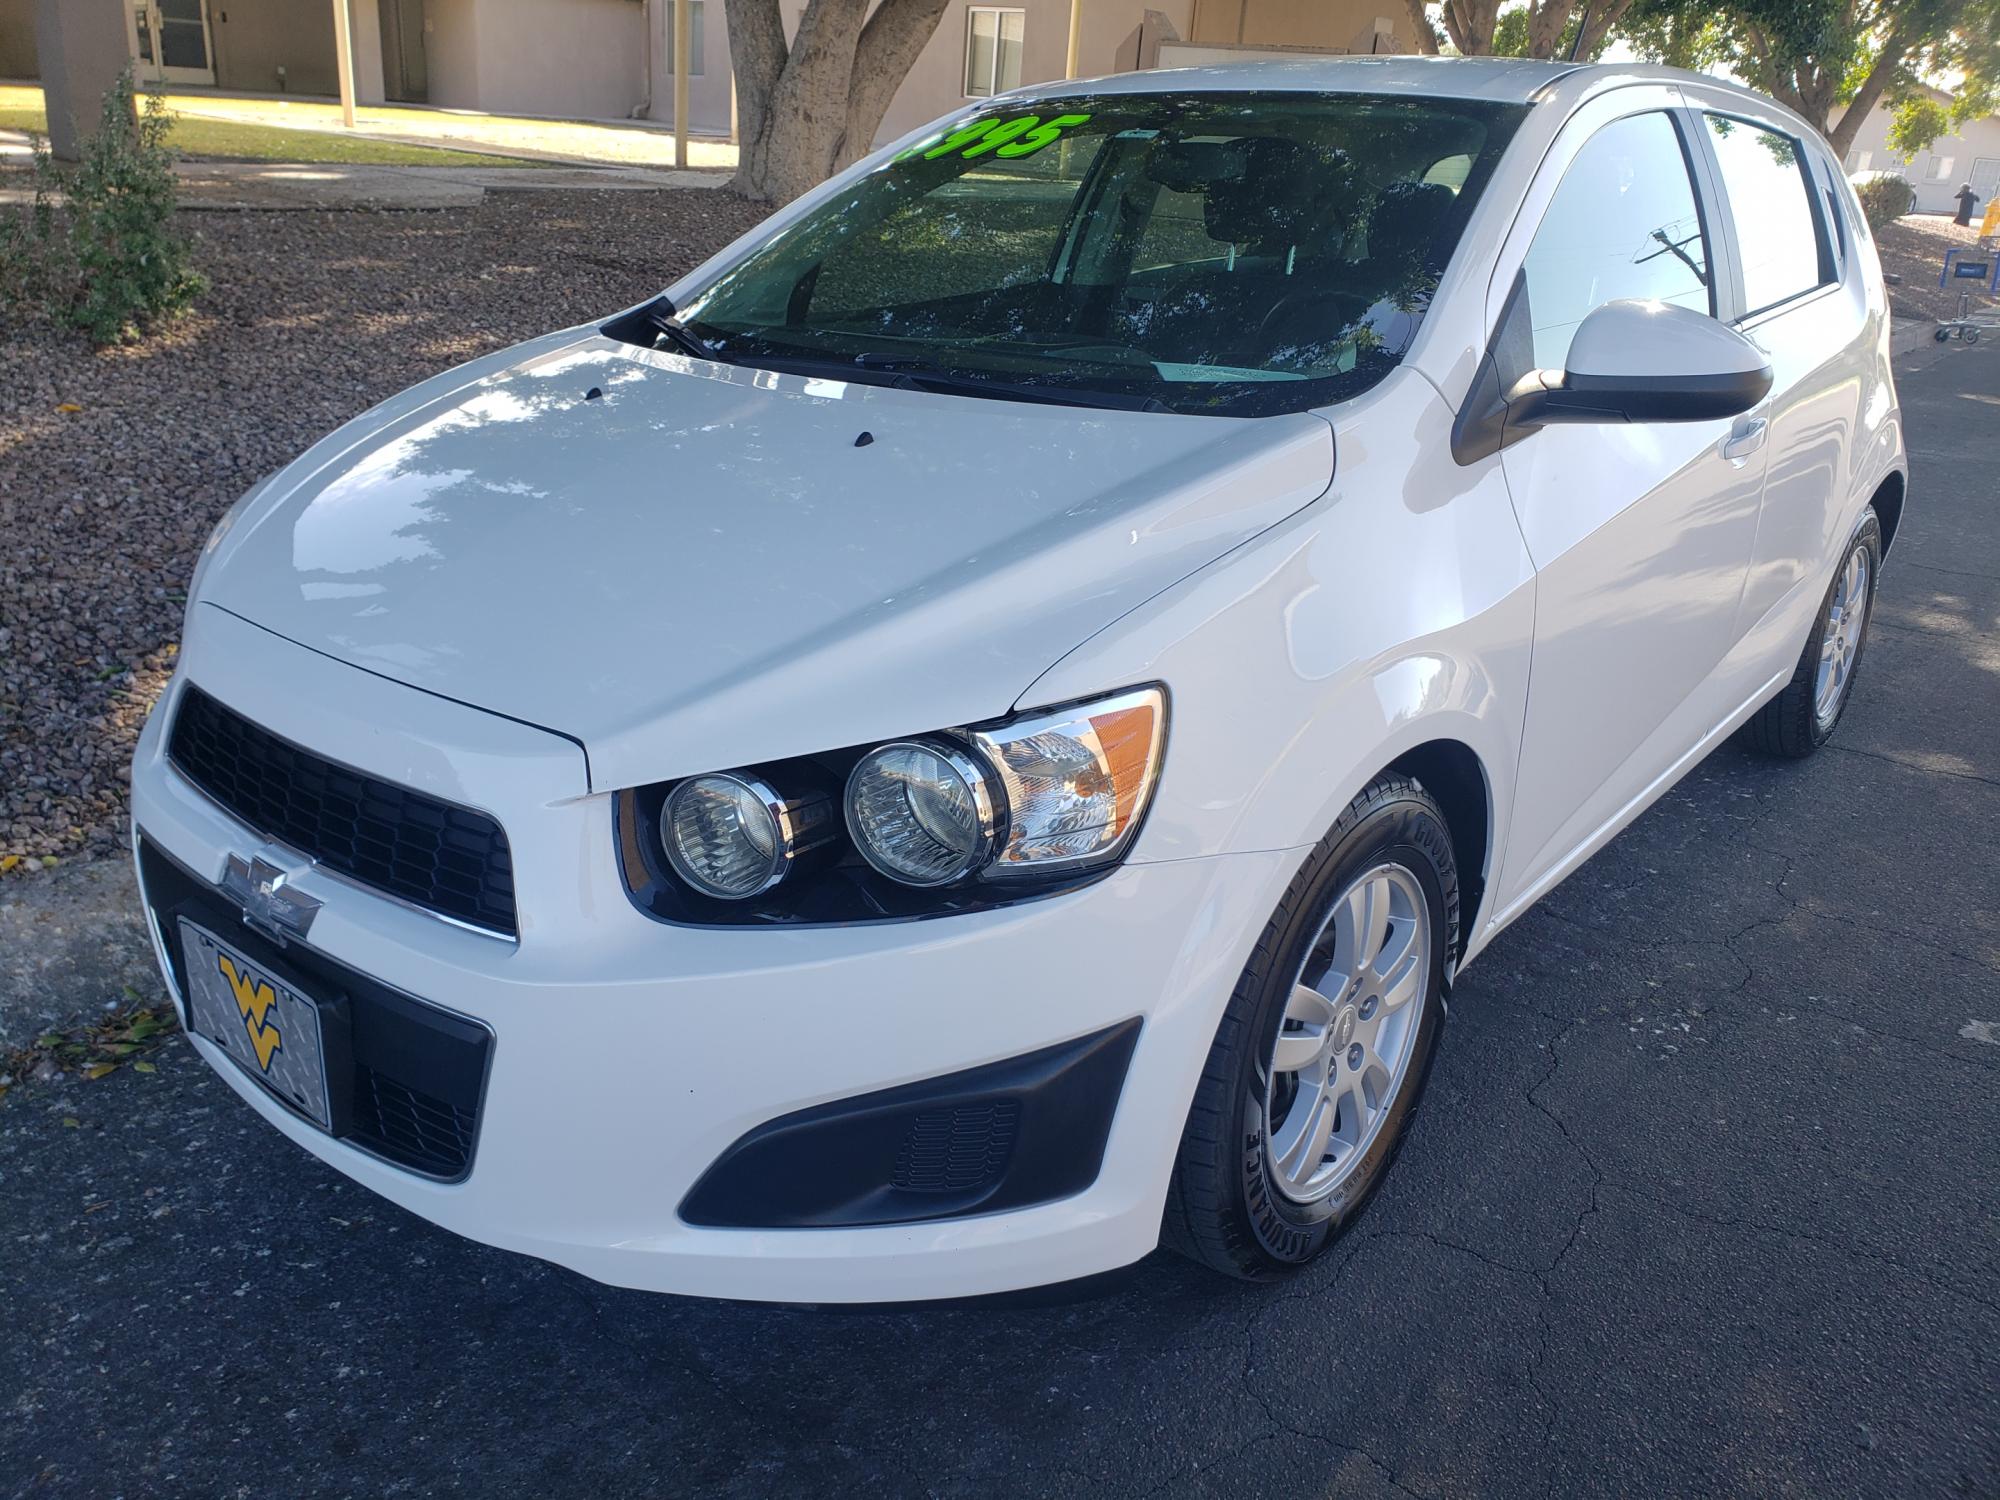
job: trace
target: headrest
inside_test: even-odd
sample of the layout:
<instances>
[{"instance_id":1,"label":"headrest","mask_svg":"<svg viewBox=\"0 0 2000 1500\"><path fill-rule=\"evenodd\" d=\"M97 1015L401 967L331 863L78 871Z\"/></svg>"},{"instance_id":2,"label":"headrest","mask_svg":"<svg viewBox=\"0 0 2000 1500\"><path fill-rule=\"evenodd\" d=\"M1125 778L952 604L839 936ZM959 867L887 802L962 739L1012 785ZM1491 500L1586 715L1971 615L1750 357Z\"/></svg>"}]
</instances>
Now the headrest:
<instances>
[{"instance_id":1,"label":"headrest","mask_svg":"<svg viewBox=\"0 0 2000 1500\"><path fill-rule=\"evenodd\" d=\"M1370 212L1367 240L1368 255L1371 260L1422 256L1435 240L1440 226L1455 202L1455 194L1446 186L1405 180L1384 189Z\"/></svg>"},{"instance_id":2,"label":"headrest","mask_svg":"<svg viewBox=\"0 0 2000 1500\"><path fill-rule=\"evenodd\" d=\"M1272 138L1243 138L1224 145L1236 170L1209 180L1204 197L1204 217L1209 238L1238 246L1249 253L1281 254L1295 248L1314 249L1341 230L1356 209L1355 176L1345 154L1337 149Z\"/></svg>"}]
</instances>

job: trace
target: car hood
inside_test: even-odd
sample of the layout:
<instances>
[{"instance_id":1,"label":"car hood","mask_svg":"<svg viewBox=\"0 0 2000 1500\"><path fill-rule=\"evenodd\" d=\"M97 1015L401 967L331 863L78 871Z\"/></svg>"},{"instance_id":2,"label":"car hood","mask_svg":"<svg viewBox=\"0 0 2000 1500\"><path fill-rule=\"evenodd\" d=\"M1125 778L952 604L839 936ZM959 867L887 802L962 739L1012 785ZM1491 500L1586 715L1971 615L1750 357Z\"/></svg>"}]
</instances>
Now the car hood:
<instances>
[{"instance_id":1,"label":"car hood","mask_svg":"<svg viewBox=\"0 0 2000 1500\"><path fill-rule=\"evenodd\" d=\"M1332 478L1332 428L1309 413L1253 421L1004 402L787 376L637 349L593 335L548 339L420 385L329 438L269 484L222 539L201 580L200 597L286 638L368 671L581 740L598 790L950 726L1000 714L1052 663L1125 611L1324 493Z\"/></svg>"}]
</instances>

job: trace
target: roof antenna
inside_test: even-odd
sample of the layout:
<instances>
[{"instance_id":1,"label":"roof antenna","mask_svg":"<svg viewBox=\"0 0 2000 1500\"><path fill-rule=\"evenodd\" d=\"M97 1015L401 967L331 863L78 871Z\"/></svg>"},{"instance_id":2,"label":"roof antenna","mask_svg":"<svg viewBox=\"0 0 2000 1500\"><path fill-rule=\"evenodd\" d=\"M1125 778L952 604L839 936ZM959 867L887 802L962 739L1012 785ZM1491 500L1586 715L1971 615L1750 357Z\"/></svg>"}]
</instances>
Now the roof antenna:
<instances>
[{"instance_id":1,"label":"roof antenna","mask_svg":"<svg viewBox=\"0 0 2000 1500\"><path fill-rule=\"evenodd\" d=\"M1577 32L1573 40L1567 60L1574 63L1577 59L1577 55L1581 42L1589 24L1591 11L1589 3L1586 3L1579 18Z\"/></svg>"}]
</instances>

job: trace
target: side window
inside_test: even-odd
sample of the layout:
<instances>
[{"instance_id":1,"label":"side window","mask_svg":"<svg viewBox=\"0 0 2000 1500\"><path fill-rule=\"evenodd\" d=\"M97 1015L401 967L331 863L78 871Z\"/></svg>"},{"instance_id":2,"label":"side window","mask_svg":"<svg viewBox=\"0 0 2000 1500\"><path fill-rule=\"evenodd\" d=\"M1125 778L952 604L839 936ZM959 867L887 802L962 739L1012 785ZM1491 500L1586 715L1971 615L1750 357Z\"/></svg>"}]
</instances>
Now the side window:
<instances>
[{"instance_id":1,"label":"side window","mask_svg":"<svg viewBox=\"0 0 2000 1500\"><path fill-rule=\"evenodd\" d=\"M1745 312L1754 313L1811 290L1830 279L1830 257L1823 255L1821 236L1801 147L1793 138L1746 121L1713 114L1703 116L1718 163L1735 228L1744 281Z\"/></svg>"},{"instance_id":2,"label":"side window","mask_svg":"<svg viewBox=\"0 0 2000 1500\"><path fill-rule=\"evenodd\" d=\"M1667 114L1654 112L1617 120L1592 136L1568 168L1530 247L1524 266L1537 367L1562 369L1577 325L1596 307L1618 299L1657 299L1713 313L1708 253L1688 168L1677 131Z\"/></svg>"}]
</instances>

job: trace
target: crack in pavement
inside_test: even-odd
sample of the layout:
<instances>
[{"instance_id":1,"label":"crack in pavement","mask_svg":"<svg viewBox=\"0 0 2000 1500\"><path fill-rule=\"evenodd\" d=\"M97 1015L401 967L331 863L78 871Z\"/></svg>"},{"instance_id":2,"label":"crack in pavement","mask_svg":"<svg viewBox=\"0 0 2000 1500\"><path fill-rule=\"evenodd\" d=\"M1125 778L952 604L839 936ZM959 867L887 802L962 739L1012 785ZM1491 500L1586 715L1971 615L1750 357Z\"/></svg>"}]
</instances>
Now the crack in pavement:
<instances>
[{"instance_id":1,"label":"crack in pavement","mask_svg":"<svg viewBox=\"0 0 2000 1500\"><path fill-rule=\"evenodd\" d=\"M1896 756L1847 745L1829 742L1820 749L1835 751L1843 755L1855 756L1883 762L1922 775L1967 782L2000 788L2000 779L1975 774L1919 765Z\"/></svg>"},{"instance_id":2,"label":"crack in pavement","mask_svg":"<svg viewBox=\"0 0 2000 1500\"><path fill-rule=\"evenodd\" d=\"M2000 575L1989 574L1977 571L1943 568L1936 565L1914 562L1906 559L1897 559L1896 564L1899 569L1913 569L1944 574L1950 576L1974 578L1994 582L2000 582ZM1884 574L1887 570L1887 559L1885 559Z\"/></svg>"}]
</instances>

